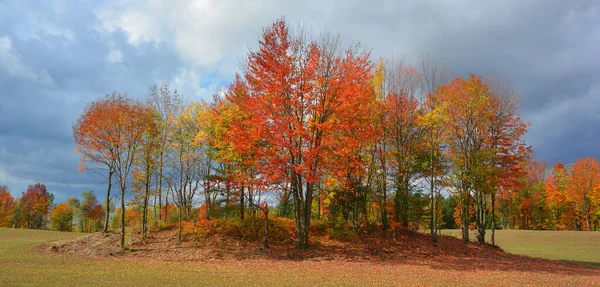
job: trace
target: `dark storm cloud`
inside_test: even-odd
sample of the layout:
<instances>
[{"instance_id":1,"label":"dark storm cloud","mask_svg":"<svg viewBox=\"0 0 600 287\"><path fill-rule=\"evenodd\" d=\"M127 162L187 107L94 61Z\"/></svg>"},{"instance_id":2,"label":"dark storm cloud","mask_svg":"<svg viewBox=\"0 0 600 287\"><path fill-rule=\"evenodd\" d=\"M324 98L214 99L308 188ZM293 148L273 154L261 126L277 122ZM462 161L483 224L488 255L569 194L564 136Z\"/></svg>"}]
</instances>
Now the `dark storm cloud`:
<instances>
[{"instance_id":1,"label":"dark storm cloud","mask_svg":"<svg viewBox=\"0 0 600 287\"><path fill-rule=\"evenodd\" d=\"M102 189L102 178L92 174L82 174L77 171L78 156L74 151L75 146L72 136L72 126L84 108L90 101L114 90L127 93L133 97L143 96L150 85L171 79L181 64L168 44L154 45L146 44L139 47L132 47L126 43L124 33L115 33L108 38L96 29L95 14L86 7L61 7L61 17L44 17L55 14L40 12L45 10L52 11L53 6L45 2L40 2L39 10L31 10L25 7L19 7L22 3L16 1L5 3L13 14L30 15L23 20L15 18L8 22L4 10L0 7L0 38L10 45L10 49L0 50L0 65L5 64L8 50L11 67L25 71L19 74L7 72L5 68L0 68L0 184L8 185L12 193L17 196L31 184L38 182L45 183L60 201L90 188L98 192ZM50 35L34 25L52 23L63 35ZM112 63L107 59L111 50L118 50L122 57L118 63ZM21 67L14 67L15 57ZM34 24L26 19L35 18ZM44 81L39 75L47 75Z\"/></svg>"},{"instance_id":2,"label":"dark storm cloud","mask_svg":"<svg viewBox=\"0 0 600 287\"><path fill-rule=\"evenodd\" d=\"M102 178L77 172L78 155L74 153L71 127L86 103L115 89L135 97L142 96L152 84L169 81L190 99L206 98L217 88L230 80L248 48L255 46L262 27L283 16L292 24L300 24L317 31L326 29L341 34L346 43L359 42L372 49L373 59L381 56L402 58L415 66L425 53L438 59L456 75L465 77L469 72L500 78L521 96L521 112L524 119L532 124L527 140L534 147L537 157L551 164L556 161L573 162L579 157L590 155L600 157L597 146L600 141L600 56L600 9L595 1L413 1L291 1L181 1L163 2L110 1L101 3L86 1L0 1L0 184L7 183L15 195L33 182L47 182L59 200L91 188L98 192L103 191Z\"/></svg>"}]
</instances>

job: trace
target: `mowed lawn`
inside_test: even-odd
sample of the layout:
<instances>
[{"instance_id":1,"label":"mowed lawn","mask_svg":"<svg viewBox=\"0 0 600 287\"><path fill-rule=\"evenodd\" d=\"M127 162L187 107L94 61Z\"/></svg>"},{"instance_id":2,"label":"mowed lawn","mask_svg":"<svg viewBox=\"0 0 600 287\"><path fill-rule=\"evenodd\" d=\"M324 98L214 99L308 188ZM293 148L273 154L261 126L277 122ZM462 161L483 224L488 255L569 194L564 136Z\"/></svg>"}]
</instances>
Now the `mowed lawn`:
<instances>
[{"instance_id":1,"label":"mowed lawn","mask_svg":"<svg viewBox=\"0 0 600 287\"><path fill-rule=\"evenodd\" d=\"M55 254L36 250L35 245L45 242L76 237L82 234L45 231L0 228L0 286L87 286L91 285L116 286L415 286L512 286L516 285L551 286L585 286L600 285L600 268L591 267L581 268L577 266L558 271L532 268L526 271L508 261L499 268L490 268L480 265L441 263L435 258L429 261L383 262L365 262L327 261L257 260L227 261L215 260L207 262L176 262L154 261L126 258L100 258Z\"/></svg>"},{"instance_id":2,"label":"mowed lawn","mask_svg":"<svg viewBox=\"0 0 600 287\"><path fill-rule=\"evenodd\" d=\"M522 230L496 230L495 240L497 245L507 252L514 254L580 263L592 264L600 266L600 232L566 231L544 231ZM442 234L461 238L461 230L442 230ZM486 232L486 242L491 243L491 229ZM476 240L476 233L474 232L470 233L470 240Z\"/></svg>"}]
</instances>

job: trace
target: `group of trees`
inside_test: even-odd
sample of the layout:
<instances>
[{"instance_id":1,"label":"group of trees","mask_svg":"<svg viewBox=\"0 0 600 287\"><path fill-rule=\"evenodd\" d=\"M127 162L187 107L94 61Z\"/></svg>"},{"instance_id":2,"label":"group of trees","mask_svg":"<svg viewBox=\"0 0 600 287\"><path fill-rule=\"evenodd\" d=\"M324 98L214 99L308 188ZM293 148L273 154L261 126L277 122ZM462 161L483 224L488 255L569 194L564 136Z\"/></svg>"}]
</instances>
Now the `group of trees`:
<instances>
[{"instance_id":1,"label":"group of trees","mask_svg":"<svg viewBox=\"0 0 600 287\"><path fill-rule=\"evenodd\" d=\"M115 92L89 104L73 128L74 136L82 160L80 168L94 171L107 176L105 232L108 227L113 182L120 189L122 241L124 245L127 196L131 207L140 212L142 236L146 235L149 218L154 222L166 221L169 212L176 212L181 236L181 221L198 219L199 212L205 216L233 216L255 215L270 201L279 215L295 218L298 247L307 248L310 222L315 218L358 232L375 228L386 230L430 228L433 240L443 221L442 194L451 195L458 207L455 213L458 224L463 227L463 239L469 240L468 230L474 221L479 232L478 239L483 241L486 226L495 224L496 202L501 194L514 192L519 188L531 150L521 139L528 127L517 115L518 97L500 84L472 74L466 78L450 77L442 66L426 57L416 69L399 61L382 59L373 64L368 50L358 45L343 49L339 38L327 33L313 39L303 30L292 32L283 19L265 28L257 50L249 52L244 72L237 75L229 87L214 97L213 101L184 104L180 95L166 84L152 87L146 100L136 100Z\"/></svg>"},{"instance_id":2,"label":"group of trees","mask_svg":"<svg viewBox=\"0 0 600 287\"><path fill-rule=\"evenodd\" d=\"M600 163L595 157L579 158L574 164L564 165L558 161L551 170L543 163L539 161L530 161L526 167L527 174L520 179L522 186L515 192L508 192L500 194L499 203L501 219L500 221L503 226L509 228L533 229L572 230L598 230L600 218Z\"/></svg>"},{"instance_id":3,"label":"group of trees","mask_svg":"<svg viewBox=\"0 0 600 287\"><path fill-rule=\"evenodd\" d=\"M529 126L518 117L518 96L498 82L471 74L467 78L449 76L444 67L427 57L414 67L397 60L383 59L373 62L368 49L356 44L344 49L339 37L327 33L312 39L306 31L291 31L283 19L264 29L257 50L249 52L245 67L226 89L215 95L212 101L185 103L180 95L167 84L151 87L146 99L133 99L115 91L88 104L72 129L81 158L80 170L89 170L106 177L108 183L103 208L92 193L84 193L82 203L72 198L54 207L50 220L54 229L69 230L76 216L82 231L108 230L111 225L121 227L121 245L125 244L125 226L136 223L145 239L150 225L170 222L178 225L181 240L182 222L215 217L252 217L269 214L269 206L274 207L274 215L294 218L296 225L296 237L299 249L308 247L311 220L318 220L330 228L359 233L377 229L392 232L402 229L429 229L434 242L440 227L461 227L463 240L469 240L469 230L477 229L477 241L484 242L486 229L494 228L597 229L599 215L600 165L596 159L583 159L566 167L558 163L549 175L544 165L531 159L532 150L522 139ZM17 205L36 212L22 212L23 226L34 227L50 209L34 202L42 196L34 191L16 203L0 191L0 225L15 219L5 215ZM114 211L115 199L119 199L120 207Z\"/></svg>"},{"instance_id":4,"label":"group of trees","mask_svg":"<svg viewBox=\"0 0 600 287\"><path fill-rule=\"evenodd\" d=\"M48 192L44 184L37 183L29 186L27 190L23 192L21 198L13 198L7 186L0 184L0 227L43 229L49 228L59 231L69 231L78 230L84 232L92 232L99 231L102 225L101 219L104 214L102 207L98 202L93 192L89 191L82 193L83 202L74 197L69 197L65 203L61 203L54 205L54 197L52 193Z\"/></svg>"},{"instance_id":5,"label":"group of trees","mask_svg":"<svg viewBox=\"0 0 600 287\"><path fill-rule=\"evenodd\" d=\"M15 200L9 191L8 187L4 185L0 185L0 227L14 227L40 229L44 227L46 223L46 218L50 210L54 198L52 194L48 192L45 185L39 183L34 185L30 185L26 191L22 193L22 197Z\"/></svg>"}]
</instances>

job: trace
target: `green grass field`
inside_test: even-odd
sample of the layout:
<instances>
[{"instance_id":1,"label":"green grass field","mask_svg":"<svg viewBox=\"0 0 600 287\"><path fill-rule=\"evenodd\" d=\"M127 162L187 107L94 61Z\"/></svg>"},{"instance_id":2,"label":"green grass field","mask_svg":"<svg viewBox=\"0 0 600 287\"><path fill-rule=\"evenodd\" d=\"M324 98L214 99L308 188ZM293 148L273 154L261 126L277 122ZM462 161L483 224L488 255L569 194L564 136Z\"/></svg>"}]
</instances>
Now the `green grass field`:
<instances>
[{"instance_id":1,"label":"green grass field","mask_svg":"<svg viewBox=\"0 0 600 287\"><path fill-rule=\"evenodd\" d=\"M226 261L214 260L206 262L177 262L153 261L130 258L99 258L57 254L36 250L35 245L45 242L76 237L82 234L46 231L0 228L0 286L86 286L95 285L118 286L400 286L412 285L459 286L558 285L578 285L583 286L600 285L600 268L574 265L552 270L528 266L525 271L521 266L508 262L493 266L471 262L456 264L452 261L440 262L436 258L430 261L382 262L315 261L261 260ZM597 260L600 253L596 252L592 257L566 257L562 259ZM568 238L568 233L564 233L564 239L574 246L580 238ZM498 239L507 242L523 240L517 231L514 239ZM550 239L546 237L539 237L539 244ZM533 239L524 235L528 242ZM581 241L588 245L592 241ZM598 248L597 241L594 248Z\"/></svg>"},{"instance_id":2,"label":"green grass field","mask_svg":"<svg viewBox=\"0 0 600 287\"><path fill-rule=\"evenodd\" d=\"M496 230L496 244L501 247L504 251L514 254L550 259L597 265L600 265L600 232L562 231L541 231L519 230ZM460 230L442 230L442 234L458 237L462 236ZM486 242L491 243L491 231L486 231ZM476 232L470 234L471 240L475 240Z\"/></svg>"}]
</instances>

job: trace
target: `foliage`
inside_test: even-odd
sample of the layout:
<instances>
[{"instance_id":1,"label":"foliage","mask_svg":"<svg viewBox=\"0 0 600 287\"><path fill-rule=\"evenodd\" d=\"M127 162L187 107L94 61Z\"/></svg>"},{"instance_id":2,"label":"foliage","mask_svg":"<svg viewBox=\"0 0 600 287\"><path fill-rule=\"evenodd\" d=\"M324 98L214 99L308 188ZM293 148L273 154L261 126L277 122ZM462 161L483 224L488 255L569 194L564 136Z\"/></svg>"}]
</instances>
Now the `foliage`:
<instances>
[{"instance_id":1,"label":"foliage","mask_svg":"<svg viewBox=\"0 0 600 287\"><path fill-rule=\"evenodd\" d=\"M29 186L25 193L24 191L20 201L24 214L24 223L27 228L40 229L45 226L45 217L48 215L50 207L49 194L44 184L37 183L37 184Z\"/></svg>"},{"instance_id":2,"label":"foliage","mask_svg":"<svg viewBox=\"0 0 600 287\"><path fill-rule=\"evenodd\" d=\"M0 227L10 227L12 219L13 219L15 206L15 202L12 196L9 191L7 186L3 185L0 185Z\"/></svg>"},{"instance_id":3,"label":"foliage","mask_svg":"<svg viewBox=\"0 0 600 287\"><path fill-rule=\"evenodd\" d=\"M67 203L61 203L54 207L52 211L50 220L51 224L53 230L60 231L72 231L73 211L73 207Z\"/></svg>"}]
</instances>

